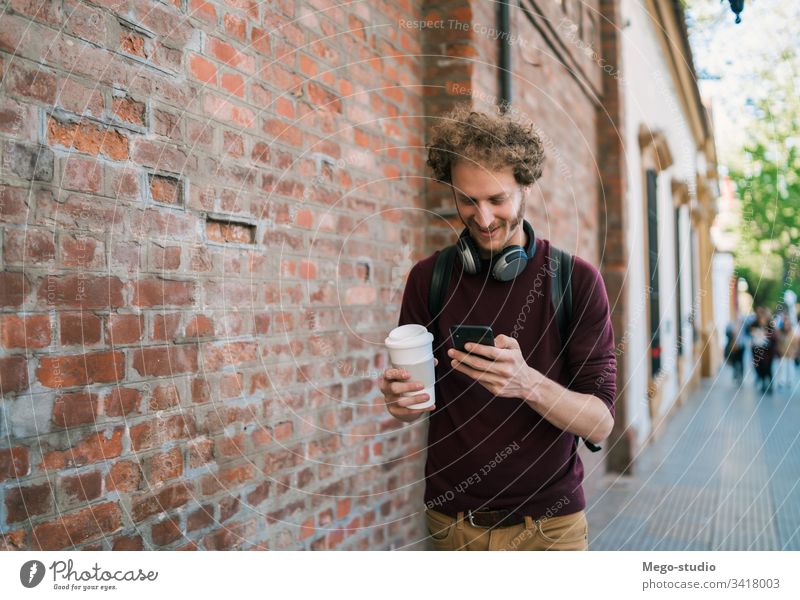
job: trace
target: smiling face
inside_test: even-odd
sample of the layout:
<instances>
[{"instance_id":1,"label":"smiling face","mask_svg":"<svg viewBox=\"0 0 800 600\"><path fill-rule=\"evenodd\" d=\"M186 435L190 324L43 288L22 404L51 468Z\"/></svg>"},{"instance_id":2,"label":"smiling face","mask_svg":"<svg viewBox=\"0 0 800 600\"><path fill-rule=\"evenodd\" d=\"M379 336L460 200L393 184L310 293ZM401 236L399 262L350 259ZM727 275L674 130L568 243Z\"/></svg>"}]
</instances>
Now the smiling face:
<instances>
[{"instance_id":1,"label":"smiling face","mask_svg":"<svg viewBox=\"0 0 800 600\"><path fill-rule=\"evenodd\" d=\"M519 185L513 176L513 168L509 166L499 170L493 171L472 162L458 160L452 165L451 176L457 210L460 218L466 227L479 250L482 258L489 258L498 253L508 245L515 244L526 247L527 241L522 225L525 211L525 202L528 190Z\"/></svg>"}]
</instances>

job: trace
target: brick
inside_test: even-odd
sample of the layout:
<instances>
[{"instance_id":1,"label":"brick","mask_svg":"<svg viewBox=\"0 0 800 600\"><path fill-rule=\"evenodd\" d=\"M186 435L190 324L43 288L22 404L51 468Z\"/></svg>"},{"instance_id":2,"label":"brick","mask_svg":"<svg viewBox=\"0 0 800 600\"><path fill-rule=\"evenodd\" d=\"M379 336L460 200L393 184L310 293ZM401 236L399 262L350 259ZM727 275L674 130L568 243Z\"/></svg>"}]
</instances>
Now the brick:
<instances>
[{"instance_id":1,"label":"brick","mask_svg":"<svg viewBox=\"0 0 800 600\"><path fill-rule=\"evenodd\" d=\"M54 402L53 415L53 421L56 426L65 428L94 423L99 412L99 402L97 394L82 392L59 394Z\"/></svg>"},{"instance_id":2,"label":"brick","mask_svg":"<svg viewBox=\"0 0 800 600\"><path fill-rule=\"evenodd\" d=\"M203 505L188 515L186 521L186 528L189 532L205 528L212 524L215 521L214 516L214 508L210 505Z\"/></svg>"},{"instance_id":3,"label":"brick","mask_svg":"<svg viewBox=\"0 0 800 600\"><path fill-rule=\"evenodd\" d=\"M241 500L236 496L232 496L224 498L220 502L220 514L219 521L223 522L227 521L237 514L241 506Z\"/></svg>"},{"instance_id":4,"label":"brick","mask_svg":"<svg viewBox=\"0 0 800 600\"><path fill-rule=\"evenodd\" d=\"M272 56L271 42L269 32L261 28L254 26L251 28L250 47L259 53L268 56Z\"/></svg>"},{"instance_id":5,"label":"brick","mask_svg":"<svg viewBox=\"0 0 800 600\"><path fill-rule=\"evenodd\" d=\"M142 251L139 243L132 241L130 242L119 242L114 244L109 250L109 256L110 266L113 270L118 268L123 270L129 274L137 273L140 269L140 256Z\"/></svg>"},{"instance_id":6,"label":"brick","mask_svg":"<svg viewBox=\"0 0 800 600\"><path fill-rule=\"evenodd\" d=\"M155 447L167 442L190 438L195 435L196 428L191 415L179 414L140 423L130 428L131 446L133 450L138 451Z\"/></svg>"},{"instance_id":7,"label":"brick","mask_svg":"<svg viewBox=\"0 0 800 600\"><path fill-rule=\"evenodd\" d=\"M270 146L267 144L262 142L258 142L253 145L253 149L251 154L251 158L256 161L266 164L270 163Z\"/></svg>"},{"instance_id":8,"label":"brick","mask_svg":"<svg viewBox=\"0 0 800 600\"><path fill-rule=\"evenodd\" d=\"M50 306L84 308L116 308L124 305L122 293L123 283L116 277L89 276L79 275L47 275L40 280L38 294L39 300Z\"/></svg>"},{"instance_id":9,"label":"brick","mask_svg":"<svg viewBox=\"0 0 800 600\"><path fill-rule=\"evenodd\" d=\"M237 50L230 44L216 37L210 36L207 39L207 53L223 63L227 65L241 70L249 74L255 73L255 59Z\"/></svg>"},{"instance_id":10,"label":"brick","mask_svg":"<svg viewBox=\"0 0 800 600\"><path fill-rule=\"evenodd\" d=\"M232 73L222 73L220 80L220 84L222 88L232 94L240 97L244 97L245 87L245 83L244 79L241 75Z\"/></svg>"},{"instance_id":11,"label":"brick","mask_svg":"<svg viewBox=\"0 0 800 600\"><path fill-rule=\"evenodd\" d=\"M154 495L149 495L133 499L131 506L131 517L134 522L138 523L152 516L184 505L193 497L193 490L190 483L181 482L167 488Z\"/></svg>"},{"instance_id":12,"label":"brick","mask_svg":"<svg viewBox=\"0 0 800 600\"><path fill-rule=\"evenodd\" d=\"M196 158L187 154L186 150L173 144L143 139L135 139L131 144L131 157L134 162L143 166L176 173L180 173L192 168L196 162Z\"/></svg>"},{"instance_id":13,"label":"brick","mask_svg":"<svg viewBox=\"0 0 800 600\"><path fill-rule=\"evenodd\" d=\"M156 546L165 546L174 542L182 537L182 533L179 520L175 519L167 519L151 526L151 539Z\"/></svg>"},{"instance_id":14,"label":"brick","mask_svg":"<svg viewBox=\"0 0 800 600\"><path fill-rule=\"evenodd\" d=\"M0 186L0 223L6 223L19 224L26 223L29 213L29 201L28 199L29 191L23 188L19 188L8 186Z\"/></svg>"},{"instance_id":15,"label":"brick","mask_svg":"<svg viewBox=\"0 0 800 600\"><path fill-rule=\"evenodd\" d=\"M174 281L157 278L139 280L133 284L133 305L141 307L176 306L189 306L194 302L195 294L194 282Z\"/></svg>"},{"instance_id":16,"label":"brick","mask_svg":"<svg viewBox=\"0 0 800 600\"><path fill-rule=\"evenodd\" d=\"M24 529L19 529L17 530L0 533L0 547L7 551L29 550L27 539L27 531Z\"/></svg>"},{"instance_id":17,"label":"brick","mask_svg":"<svg viewBox=\"0 0 800 600\"><path fill-rule=\"evenodd\" d=\"M216 84L217 80L217 69L215 65L204 57L197 54L191 54L189 58L189 67L192 77L201 82L206 83Z\"/></svg>"},{"instance_id":18,"label":"brick","mask_svg":"<svg viewBox=\"0 0 800 600\"><path fill-rule=\"evenodd\" d=\"M77 234L79 235L62 235L59 242L61 253L61 264L66 267L104 268L105 264L105 256L104 243L85 235Z\"/></svg>"},{"instance_id":19,"label":"brick","mask_svg":"<svg viewBox=\"0 0 800 600\"><path fill-rule=\"evenodd\" d=\"M209 219L206 224L206 236L209 240L222 243L232 242L250 244L254 242L255 234L255 227L249 224L226 222L213 220Z\"/></svg>"},{"instance_id":20,"label":"brick","mask_svg":"<svg viewBox=\"0 0 800 600\"><path fill-rule=\"evenodd\" d=\"M16 486L11 487L6 491L5 504L8 524L23 522L35 516L45 514L53 510L53 493L48 482L35 485L29 485L24 487Z\"/></svg>"},{"instance_id":21,"label":"brick","mask_svg":"<svg viewBox=\"0 0 800 600\"><path fill-rule=\"evenodd\" d=\"M135 100L127 95L123 97L114 97L112 100L112 111L115 116L122 121L139 126L146 126L145 120L146 108L144 103Z\"/></svg>"},{"instance_id":22,"label":"brick","mask_svg":"<svg viewBox=\"0 0 800 600\"><path fill-rule=\"evenodd\" d=\"M89 41L102 46L106 40L108 27L105 17L105 13L96 8L77 3L76 0L65 0L64 5L64 21L63 28L65 32L82 40Z\"/></svg>"},{"instance_id":23,"label":"brick","mask_svg":"<svg viewBox=\"0 0 800 600\"><path fill-rule=\"evenodd\" d=\"M155 341L166 341L173 340L177 337L181 319L181 313L171 313L169 314L156 314L153 318L153 330L151 339Z\"/></svg>"},{"instance_id":24,"label":"brick","mask_svg":"<svg viewBox=\"0 0 800 600\"><path fill-rule=\"evenodd\" d=\"M80 440L72 447L65 450L55 450L43 453L42 461L38 468L49 470L56 470L81 466L118 457L122 452L122 439L124 432L124 427L118 427L110 431L102 431L94 432Z\"/></svg>"},{"instance_id":25,"label":"brick","mask_svg":"<svg viewBox=\"0 0 800 600\"><path fill-rule=\"evenodd\" d=\"M140 375L157 377L197 371L198 367L197 348L192 346L159 346L136 350L133 356L133 367Z\"/></svg>"},{"instance_id":26,"label":"brick","mask_svg":"<svg viewBox=\"0 0 800 600\"><path fill-rule=\"evenodd\" d=\"M166 384L156 386L153 390L148 402L148 408L150 412L160 411L175 407L180 404L180 394L176 385L172 383L164 383Z\"/></svg>"},{"instance_id":27,"label":"brick","mask_svg":"<svg viewBox=\"0 0 800 600\"><path fill-rule=\"evenodd\" d=\"M244 106L237 105L217 96L210 94L206 94L203 104L204 111L211 117L225 121L231 122L242 127L249 128L253 126L255 122L255 113L251 108Z\"/></svg>"},{"instance_id":28,"label":"brick","mask_svg":"<svg viewBox=\"0 0 800 600\"><path fill-rule=\"evenodd\" d=\"M126 388L116 387L107 394L103 400L103 414L112 417L119 417L126 416L139 410L141 399L141 391L131 388Z\"/></svg>"},{"instance_id":29,"label":"brick","mask_svg":"<svg viewBox=\"0 0 800 600\"><path fill-rule=\"evenodd\" d=\"M107 338L111 345L129 344L137 342L141 340L144 330L144 315L128 314L112 314L108 316L107 325Z\"/></svg>"},{"instance_id":30,"label":"brick","mask_svg":"<svg viewBox=\"0 0 800 600\"><path fill-rule=\"evenodd\" d=\"M241 523L228 524L223 528L212 532L203 537L202 543L206 550L212 550L216 551L240 549L243 544L254 536L255 532L255 525L253 521Z\"/></svg>"},{"instance_id":31,"label":"brick","mask_svg":"<svg viewBox=\"0 0 800 600\"><path fill-rule=\"evenodd\" d=\"M130 536L119 536L114 539L111 550L115 551L144 551L144 543L142 537L139 535L132 535Z\"/></svg>"},{"instance_id":32,"label":"brick","mask_svg":"<svg viewBox=\"0 0 800 600\"><path fill-rule=\"evenodd\" d=\"M49 316L45 315L26 316L6 315L0 315L0 346L7 348L43 348L49 346L51 341L51 329Z\"/></svg>"},{"instance_id":33,"label":"brick","mask_svg":"<svg viewBox=\"0 0 800 600\"><path fill-rule=\"evenodd\" d=\"M0 357L0 395L22 392L28 388L27 361L26 356L10 356L8 357Z\"/></svg>"},{"instance_id":34,"label":"brick","mask_svg":"<svg viewBox=\"0 0 800 600\"><path fill-rule=\"evenodd\" d=\"M226 399L239 397L242 393L243 388L242 381L242 375L239 373L223 373L220 378L219 387L219 394L222 399Z\"/></svg>"},{"instance_id":35,"label":"brick","mask_svg":"<svg viewBox=\"0 0 800 600\"><path fill-rule=\"evenodd\" d=\"M179 270L181 263L182 248L179 246L162 247L154 243L151 247L151 268L163 271L172 270Z\"/></svg>"},{"instance_id":36,"label":"brick","mask_svg":"<svg viewBox=\"0 0 800 600\"><path fill-rule=\"evenodd\" d=\"M8 92L49 105L54 104L56 95L56 77L51 73L39 67L20 60L15 60L10 65L4 81L4 86Z\"/></svg>"},{"instance_id":37,"label":"brick","mask_svg":"<svg viewBox=\"0 0 800 600\"><path fill-rule=\"evenodd\" d=\"M114 533L122 528L122 513L115 501L93 505L68 515L62 515L54 521L38 525L31 531L32 545L36 550L60 550L70 548L87 541Z\"/></svg>"},{"instance_id":38,"label":"brick","mask_svg":"<svg viewBox=\"0 0 800 600\"><path fill-rule=\"evenodd\" d=\"M287 440L291 438L293 434L293 423L290 421L285 421L275 425L274 430L275 439L282 442Z\"/></svg>"},{"instance_id":39,"label":"brick","mask_svg":"<svg viewBox=\"0 0 800 600\"><path fill-rule=\"evenodd\" d=\"M196 338L209 337L214 336L214 323L209 317L202 315L198 315L193 317L186 327L185 332L185 337Z\"/></svg>"},{"instance_id":40,"label":"brick","mask_svg":"<svg viewBox=\"0 0 800 600\"><path fill-rule=\"evenodd\" d=\"M19 478L27 476L30 471L30 461L28 448L24 447L14 447L10 448L0 448L0 482L13 478Z\"/></svg>"},{"instance_id":41,"label":"brick","mask_svg":"<svg viewBox=\"0 0 800 600\"><path fill-rule=\"evenodd\" d=\"M115 462L110 469L105 481L106 490L109 492L117 491L125 493L133 492L138 490L142 479L141 469L137 462L129 460Z\"/></svg>"},{"instance_id":42,"label":"brick","mask_svg":"<svg viewBox=\"0 0 800 600\"><path fill-rule=\"evenodd\" d=\"M71 76L67 76L59 80L58 85L58 96L56 102L57 105L73 113L84 116L92 116L96 118L101 118L104 111L104 101L99 85L90 83L86 84Z\"/></svg>"},{"instance_id":43,"label":"brick","mask_svg":"<svg viewBox=\"0 0 800 600\"><path fill-rule=\"evenodd\" d=\"M125 29L120 33L119 42L119 47L120 51L128 54L142 58L148 58L149 52L144 38L140 35L130 30Z\"/></svg>"},{"instance_id":44,"label":"brick","mask_svg":"<svg viewBox=\"0 0 800 600\"><path fill-rule=\"evenodd\" d=\"M319 71L318 65L316 61L310 57L304 54L300 54L298 58L299 67L299 71L307 77L312 78L316 76Z\"/></svg>"},{"instance_id":45,"label":"brick","mask_svg":"<svg viewBox=\"0 0 800 600\"><path fill-rule=\"evenodd\" d=\"M60 344L64 345L89 345L101 342L101 319L92 313L87 312L71 313L61 312L59 316Z\"/></svg>"},{"instance_id":46,"label":"brick","mask_svg":"<svg viewBox=\"0 0 800 600\"><path fill-rule=\"evenodd\" d=\"M187 458L188 468L193 469L214 462L214 441L204 438L190 440L187 444Z\"/></svg>"},{"instance_id":47,"label":"brick","mask_svg":"<svg viewBox=\"0 0 800 600\"><path fill-rule=\"evenodd\" d=\"M203 0L190 0L188 11L189 15L202 19L211 24L216 24L217 18L214 6L210 3Z\"/></svg>"},{"instance_id":48,"label":"brick","mask_svg":"<svg viewBox=\"0 0 800 600\"><path fill-rule=\"evenodd\" d=\"M327 90L319 84L312 81L307 84L308 98L314 104L318 106L321 110L338 113L342 114L342 106L341 99L335 94Z\"/></svg>"},{"instance_id":49,"label":"brick","mask_svg":"<svg viewBox=\"0 0 800 600\"><path fill-rule=\"evenodd\" d=\"M228 36L236 38L239 42L245 42L247 35L247 21L230 13L229 13L224 15L223 20L225 31Z\"/></svg>"},{"instance_id":50,"label":"brick","mask_svg":"<svg viewBox=\"0 0 800 600\"><path fill-rule=\"evenodd\" d=\"M224 489L230 490L231 489L252 481L255 476L255 469L252 464L241 464L221 468L216 475L212 474L201 479L201 493L205 495L212 495Z\"/></svg>"},{"instance_id":51,"label":"brick","mask_svg":"<svg viewBox=\"0 0 800 600\"><path fill-rule=\"evenodd\" d=\"M153 109L153 129L156 134L178 140L182 139L181 126L181 117L169 111L157 109Z\"/></svg>"},{"instance_id":52,"label":"brick","mask_svg":"<svg viewBox=\"0 0 800 600\"><path fill-rule=\"evenodd\" d=\"M56 144L94 155L102 154L113 160L126 160L129 154L128 138L116 130L109 128L103 128L89 121L80 121L76 123L63 122L51 117L48 120L48 142L51 146Z\"/></svg>"},{"instance_id":53,"label":"brick","mask_svg":"<svg viewBox=\"0 0 800 600\"><path fill-rule=\"evenodd\" d=\"M178 178L154 174L148 174L149 186L151 197L154 201L166 204L181 206L184 204L183 193L183 184Z\"/></svg>"},{"instance_id":54,"label":"brick","mask_svg":"<svg viewBox=\"0 0 800 600\"><path fill-rule=\"evenodd\" d=\"M35 107L18 102L8 97L4 97L0 99L0 132L5 133L15 138L33 142L38 141L36 126L36 114ZM2 73L0 70L0 77Z\"/></svg>"},{"instance_id":55,"label":"brick","mask_svg":"<svg viewBox=\"0 0 800 600\"><path fill-rule=\"evenodd\" d=\"M3 168L23 179L48 182L53 181L54 165L54 153L45 146L31 145L10 141L3 145Z\"/></svg>"},{"instance_id":56,"label":"brick","mask_svg":"<svg viewBox=\"0 0 800 600\"><path fill-rule=\"evenodd\" d=\"M60 478L59 485L59 506L67 506L79 503L83 504L99 498L102 494L102 490L103 478L99 470L73 475Z\"/></svg>"},{"instance_id":57,"label":"brick","mask_svg":"<svg viewBox=\"0 0 800 600\"><path fill-rule=\"evenodd\" d=\"M125 376L125 359L122 352L97 352L78 355L56 356L45 356L41 357L39 366L36 371L36 377L45 387L56 388L88 385L92 383L107 383L122 380Z\"/></svg>"},{"instance_id":58,"label":"brick","mask_svg":"<svg viewBox=\"0 0 800 600\"><path fill-rule=\"evenodd\" d=\"M27 265L46 263L55 259L54 231L43 230L27 227L23 229L17 229L7 230L3 246L5 261L10 264L19 263Z\"/></svg>"},{"instance_id":59,"label":"brick","mask_svg":"<svg viewBox=\"0 0 800 600\"><path fill-rule=\"evenodd\" d=\"M74 155L70 155L64 162L63 175L60 186L64 189L93 193L98 193L102 191L103 185L103 171L101 163L94 160L82 159Z\"/></svg>"},{"instance_id":60,"label":"brick","mask_svg":"<svg viewBox=\"0 0 800 600\"><path fill-rule=\"evenodd\" d=\"M180 477L183 473L183 465L182 452L180 448L176 447L166 452L153 454L147 459L148 469L148 475L147 480L150 485L155 485L174 478Z\"/></svg>"}]
</instances>

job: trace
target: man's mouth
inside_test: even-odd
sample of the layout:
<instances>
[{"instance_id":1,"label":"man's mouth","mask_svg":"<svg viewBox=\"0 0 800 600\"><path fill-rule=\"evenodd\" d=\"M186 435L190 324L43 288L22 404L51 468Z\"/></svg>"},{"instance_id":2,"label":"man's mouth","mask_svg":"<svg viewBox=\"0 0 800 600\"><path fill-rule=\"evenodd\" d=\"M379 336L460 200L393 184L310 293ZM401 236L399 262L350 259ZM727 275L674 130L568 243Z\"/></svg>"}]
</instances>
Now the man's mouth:
<instances>
[{"instance_id":1,"label":"man's mouth","mask_svg":"<svg viewBox=\"0 0 800 600\"><path fill-rule=\"evenodd\" d=\"M477 230L480 236L486 239L491 239L498 228L495 228L487 231L479 228Z\"/></svg>"}]
</instances>

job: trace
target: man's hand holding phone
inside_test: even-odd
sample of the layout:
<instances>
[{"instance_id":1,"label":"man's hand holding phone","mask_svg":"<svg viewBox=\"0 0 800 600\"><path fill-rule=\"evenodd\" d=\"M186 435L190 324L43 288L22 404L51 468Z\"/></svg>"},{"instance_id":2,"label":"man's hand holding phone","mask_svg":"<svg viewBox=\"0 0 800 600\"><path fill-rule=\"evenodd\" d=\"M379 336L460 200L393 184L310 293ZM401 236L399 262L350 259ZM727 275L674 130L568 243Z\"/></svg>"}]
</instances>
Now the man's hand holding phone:
<instances>
[{"instance_id":1,"label":"man's hand holding phone","mask_svg":"<svg viewBox=\"0 0 800 600\"><path fill-rule=\"evenodd\" d=\"M448 351L453 369L466 375L477 381L493 394L498 397L518 398L528 400L532 391L543 375L528 365L521 353L519 344L516 339L505 335L499 335L494 340L494 346L467 342L465 346L466 353L455 348Z\"/></svg>"}]
</instances>

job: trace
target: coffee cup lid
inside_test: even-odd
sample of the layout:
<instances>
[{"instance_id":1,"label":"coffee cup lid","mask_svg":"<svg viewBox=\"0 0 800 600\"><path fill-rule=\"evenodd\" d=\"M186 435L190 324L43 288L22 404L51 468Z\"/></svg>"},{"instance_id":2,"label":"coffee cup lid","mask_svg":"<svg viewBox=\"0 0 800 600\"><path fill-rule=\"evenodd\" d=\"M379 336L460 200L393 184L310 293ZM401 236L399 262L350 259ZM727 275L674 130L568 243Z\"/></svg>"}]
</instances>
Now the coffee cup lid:
<instances>
[{"instance_id":1,"label":"coffee cup lid","mask_svg":"<svg viewBox=\"0 0 800 600\"><path fill-rule=\"evenodd\" d=\"M432 343L433 339L433 335L422 325L414 324L408 324L393 329L385 340L385 345L390 348L395 349L407 349Z\"/></svg>"}]
</instances>

